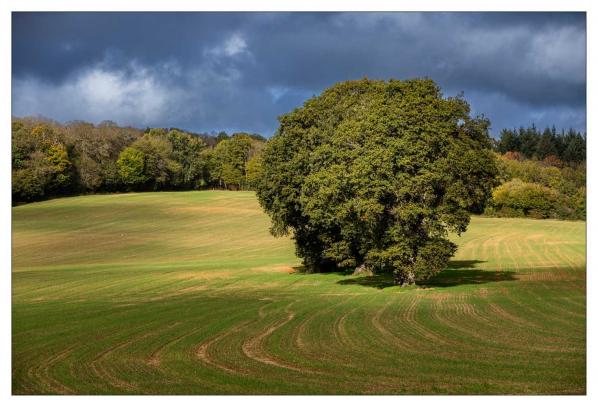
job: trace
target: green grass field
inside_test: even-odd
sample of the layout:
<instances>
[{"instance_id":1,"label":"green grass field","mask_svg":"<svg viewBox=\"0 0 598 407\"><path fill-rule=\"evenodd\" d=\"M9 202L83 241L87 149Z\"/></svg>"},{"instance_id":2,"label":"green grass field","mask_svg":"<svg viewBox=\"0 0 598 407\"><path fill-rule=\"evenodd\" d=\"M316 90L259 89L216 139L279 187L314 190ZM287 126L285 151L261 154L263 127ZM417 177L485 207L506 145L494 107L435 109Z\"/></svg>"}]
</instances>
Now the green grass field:
<instances>
[{"instance_id":1,"label":"green grass field","mask_svg":"<svg viewBox=\"0 0 598 407\"><path fill-rule=\"evenodd\" d=\"M14 394L314 394L546 394L582 394L586 392L586 316L585 223L543 220L473 218L468 232L456 240L461 246L450 268L418 289L393 287L387 277L358 277L337 273L303 274L290 239L275 239L268 234L269 219L262 213L252 192L207 191L203 192L153 193L73 197L13 207L12 389Z\"/></svg>"}]
</instances>

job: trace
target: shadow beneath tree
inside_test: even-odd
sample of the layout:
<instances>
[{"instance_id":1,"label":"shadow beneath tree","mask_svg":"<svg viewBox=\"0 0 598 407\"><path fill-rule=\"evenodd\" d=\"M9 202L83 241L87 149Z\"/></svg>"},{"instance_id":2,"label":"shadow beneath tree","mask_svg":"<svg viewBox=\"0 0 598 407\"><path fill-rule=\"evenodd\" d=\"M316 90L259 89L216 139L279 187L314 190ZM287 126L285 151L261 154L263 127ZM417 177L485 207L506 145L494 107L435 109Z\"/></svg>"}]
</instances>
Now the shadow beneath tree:
<instances>
[{"instance_id":1,"label":"shadow beneath tree","mask_svg":"<svg viewBox=\"0 0 598 407\"><path fill-rule=\"evenodd\" d=\"M301 265L293 267L293 271L292 273L309 275L310 274L336 274L345 276L353 274L354 270L353 268L340 268L333 265L332 266L322 267L315 270Z\"/></svg>"},{"instance_id":2,"label":"shadow beneath tree","mask_svg":"<svg viewBox=\"0 0 598 407\"><path fill-rule=\"evenodd\" d=\"M394 285L394 276L387 274L379 274L381 275L367 276L345 279L337 281L337 284L344 285L358 285L380 289L383 289Z\"/></svg>"},{"instance_id":3,"label":"shadow beneath tree","mask_svg":"<svg viewBox=\"0 0 598 407\"><path fill-rule=\"evenodd\" d=\"M476 268L476 265L485 261L473 260L466 261L452 261L444 271L428 280L422 282L421 287L447 287L463 285L475 285L503 281L513 281L517 280L515 273L510 271L500 271L484 270Z\"/></svg>"},{"instance_id":4,"label":"shadow beneath tree","mask_svg":"<svg viewBox=\"0 0 598 407\"><path fill-rule=\"evenodd\" d=\"M481 270L475 267L479 264L485 262L478 260L461 260L449 262L447 268L437 275L427 280L417 282L419 288L448 287L463 285L472 285L483 284L501 281L511 281L516 280L515 273L511 272ZM358 285L380 289L394 286L394 276L389 274L366 276L339 280L336 284L345 285Z\"/></svg>"}]
</instances>

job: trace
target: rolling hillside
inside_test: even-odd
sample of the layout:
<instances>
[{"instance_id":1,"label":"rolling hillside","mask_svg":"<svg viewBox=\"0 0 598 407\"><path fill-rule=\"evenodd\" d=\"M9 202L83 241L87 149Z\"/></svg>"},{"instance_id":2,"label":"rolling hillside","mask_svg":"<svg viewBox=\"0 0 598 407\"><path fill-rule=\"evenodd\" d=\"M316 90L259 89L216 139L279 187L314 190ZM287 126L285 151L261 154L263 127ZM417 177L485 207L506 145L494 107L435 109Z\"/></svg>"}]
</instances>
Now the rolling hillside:
<instances>
[{"instance_id":1,"label":"rolling hillside","mask_svg":"<svg viewBox=\"0 0 598 407\"><path fill-rule=\"evenodd\" d=\"M585 223L545 220L473 218L468 232L456 239L460 248L449 269L419 288L395 288L388 277L360 277L338 273L306 274L301 268L290 239L276 239L268 234L269 220L260 209L252 192L205 191L85 196L29 204L13 208L13 333L13 394L365 394L481 394L583 394L586 390L586 316Z\"/></svg>"}]
</instances>

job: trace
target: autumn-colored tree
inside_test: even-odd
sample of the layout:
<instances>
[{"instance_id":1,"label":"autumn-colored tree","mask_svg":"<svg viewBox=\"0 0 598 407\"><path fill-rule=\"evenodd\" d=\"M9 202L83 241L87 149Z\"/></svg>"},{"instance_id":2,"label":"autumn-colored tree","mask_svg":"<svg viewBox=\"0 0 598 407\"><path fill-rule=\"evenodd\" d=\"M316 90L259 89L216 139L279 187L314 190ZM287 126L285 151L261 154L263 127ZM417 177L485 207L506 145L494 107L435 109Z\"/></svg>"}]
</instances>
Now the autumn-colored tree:
<instances>
[{"instance_id":1,"label":"autumn-colored tree","mask_svg":"<svg viewBox=\"0 0 598 407\"><path fill-rule=\"evenodd\" d=\"M535 183L524 182L519 179L514 179L497 187L493 192L493 205L498 212L502 211L510 216L528 216L538 218L548 218L555 211L558 197L557 193L554 189Z\"/></svg>"},{"instance_id":2,"label":"autumn-colored tree","mask_svg":"<svg viewBox=\"0 0 598 407\"><path fill-rule=\"evenodd\" d=\"M13 170L12 189L13 201L18 202L30 201L67 193L72 190L73 179L72 174L72 165L67 148L64 143L64 135L56 130L49 124L36 124L29 128L22 123L14 123L13 127L12 142L12 160Z\"/></svg>"},{"instance_id":3,"label":"autumn-colored tree","mask_svg":"<svg viewBox=\"0 0 598 407\"><path fill-rule=\"evenodd\" d=\"M144 173L144 167L145 157L144 153L132 147L128 147L123 150L118 159L117 162L119 174L124 184L131 186L141 185L147 181L147 177Z\"/></svg>"}]
</instances>

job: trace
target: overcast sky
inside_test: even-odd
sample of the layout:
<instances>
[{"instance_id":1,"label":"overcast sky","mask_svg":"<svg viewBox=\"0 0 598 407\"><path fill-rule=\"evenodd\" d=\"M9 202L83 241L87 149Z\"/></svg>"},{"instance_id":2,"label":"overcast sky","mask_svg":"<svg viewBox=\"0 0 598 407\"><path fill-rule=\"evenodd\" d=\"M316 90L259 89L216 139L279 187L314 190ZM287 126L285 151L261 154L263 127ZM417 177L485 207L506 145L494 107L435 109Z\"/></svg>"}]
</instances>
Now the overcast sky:
<instances>
[{"instance_id":1,"label":"overcast sky","mask_svg":"<svg viewBox=\"0 0 598 407\"><path fill-rule=\"evenodd\" d=\"M277 128L277 116L301 105L305 100L338 81L367 77L373 79L431 77L442 87L445 97L463 91L475 114L483 114L490 118L495 136L501 129L525 125L571 127L586 131L586 19L584 13L152 13L13 13L12 106L14 116L40 115L60 121L84 120L96 123L108 119L122 125L176 127L197 131L250 131L270 136Z\"/></svg>"}]
</instances>

